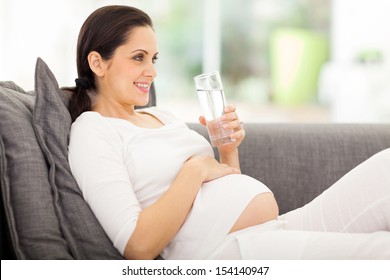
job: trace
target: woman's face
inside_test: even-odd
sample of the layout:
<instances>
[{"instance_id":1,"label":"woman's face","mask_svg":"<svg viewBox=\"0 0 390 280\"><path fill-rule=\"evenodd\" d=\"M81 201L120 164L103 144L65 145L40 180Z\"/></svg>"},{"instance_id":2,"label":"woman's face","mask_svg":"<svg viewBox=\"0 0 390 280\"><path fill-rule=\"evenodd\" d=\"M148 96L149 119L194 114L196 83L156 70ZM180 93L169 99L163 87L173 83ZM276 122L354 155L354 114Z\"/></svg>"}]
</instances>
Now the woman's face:
<instances>
[{"instance_id":1,"label":"woman's face","mask_svg":"<svg viewBox=\"0 0 390 280\"><path fill-rule=\"evenodd\" d=\"M142 106L147 104L149 100L149 90L152 82L156 75L154 64L157 58L157 45L155 33L151 27L137 27L132 30L126 43L116 49L113 57L107 62L107 68L99 84L99 93L107 96L108 98L125 106L133 105L138 106Z\"/></svg>"}]
</instances>

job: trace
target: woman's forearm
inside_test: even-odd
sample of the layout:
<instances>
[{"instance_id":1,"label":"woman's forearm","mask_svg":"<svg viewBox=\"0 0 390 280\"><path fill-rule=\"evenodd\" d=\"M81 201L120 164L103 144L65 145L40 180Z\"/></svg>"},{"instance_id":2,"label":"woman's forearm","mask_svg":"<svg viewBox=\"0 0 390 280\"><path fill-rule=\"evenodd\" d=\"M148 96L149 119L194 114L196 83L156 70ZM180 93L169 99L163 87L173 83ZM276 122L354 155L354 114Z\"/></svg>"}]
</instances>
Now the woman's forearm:
<instances>
[{"instance_id":1,"label":"woman's forearm","mask_svg":"<svg viewBox=\"0 0 390 280\"><path fill-rule=\"evenodd\" d=\"M228 152L223 152L221 148L219 151L220 159L220 163L226 164L239 170L240 170L239 155L238 149L237 148L233 150Z\"/></svg>"},{"instance_id":2,"label":"woman's forearm","mask_svg":"<svg viewBox=\"0 0 390 280\"><path fill-rule=\"evenodd\" d=\"M149 207L144 209L141 213L138 219L137 225L132 235L127 244L124 254L127 259L154 259L173 238L176 234L184 222L191 208L200 187L203 182L202 177L201 170L196 168L190 164L186 164L181 170L166 193L157 201Z\"/></svg>"}]
</instances>

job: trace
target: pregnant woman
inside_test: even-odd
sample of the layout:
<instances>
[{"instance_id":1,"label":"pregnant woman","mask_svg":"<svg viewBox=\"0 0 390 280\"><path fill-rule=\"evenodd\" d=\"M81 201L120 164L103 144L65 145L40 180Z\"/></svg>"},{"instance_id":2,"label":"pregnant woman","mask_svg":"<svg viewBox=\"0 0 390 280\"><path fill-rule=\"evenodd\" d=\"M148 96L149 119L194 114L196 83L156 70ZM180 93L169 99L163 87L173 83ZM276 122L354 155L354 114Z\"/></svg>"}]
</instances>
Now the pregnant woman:
<instances>
[{"instance_id":1,"label":"pregnant woman","mask_svg":"<svg viewBox=\"0 0 390 280\"><path fill-rule=\"evenodd\" d=\"M238 148L245 136L245 131L240 122L234 106L228 106L225 110L224 120L227 128L233 130L231 137L234 141L219 147L220 161L215 160L212 148L206 139L189 128L169 112L155 107L135 110L135 106L142 106L148 103L150 86L156 76L155 63L158 56L156 37L150 17L136 8L125 6L106 6L95 11L87 18L80 31L77 47L77 62L78 76L70 104L71 115L74 122L71 129L69 148L69 160L73 174L79 185L87 202L117 249L128 259L153 259L160 255L166 259L195 259L300 258L338 258L363 257L390 258L390 198L389 151L383 152L346 176L346 180L338 183L305 207L280 216L277 204L271 191L261 182L240 173ZM367 187L362 179L370 175L370 170L382 164L388 167L374 190L370 188L370 198L364 199ZM352 205L355 212L339 209L340 202ZM330 242L337 247L333 251L323 250ZM204 118L200 116L200 123L205 124ZM365 251L358 250L364 244ZM362 209L367 211L360 215Z\"/></svg>"}]
</instances>

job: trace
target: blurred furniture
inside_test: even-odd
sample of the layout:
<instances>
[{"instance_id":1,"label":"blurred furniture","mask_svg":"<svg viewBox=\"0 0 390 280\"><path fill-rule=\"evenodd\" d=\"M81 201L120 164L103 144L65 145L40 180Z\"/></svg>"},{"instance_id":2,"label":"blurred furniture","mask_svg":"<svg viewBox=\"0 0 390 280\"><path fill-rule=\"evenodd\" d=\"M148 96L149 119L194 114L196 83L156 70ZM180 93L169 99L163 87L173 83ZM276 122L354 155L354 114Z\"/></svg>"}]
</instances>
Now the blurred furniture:
<instances>
[{"instance_id":1,"label":"blurred furniture","mask_svg":"<svg viewBox=\"0 0 390 280\"><path fill-rule=\"evenodd\" d=\"M272 88L272 98L274 102L286 106L291 106L312 103L317 100L318 78L321 67L328 59L329 48L327 39L323 34L308 29L298 28L278 28L273 33L270 40L270 65Z\"/></svg>"}]
</instances>

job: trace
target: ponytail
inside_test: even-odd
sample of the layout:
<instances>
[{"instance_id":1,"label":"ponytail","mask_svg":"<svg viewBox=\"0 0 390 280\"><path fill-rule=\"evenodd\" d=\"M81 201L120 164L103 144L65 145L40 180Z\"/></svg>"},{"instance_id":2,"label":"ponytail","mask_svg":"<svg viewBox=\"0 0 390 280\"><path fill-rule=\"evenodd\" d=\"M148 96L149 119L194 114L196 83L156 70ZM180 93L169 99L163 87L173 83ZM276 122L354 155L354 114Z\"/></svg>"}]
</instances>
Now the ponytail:
<instances>
[{"instance_id":1,"label":"ponytail","mask_svg":"<svg viewBox=\"0 0 390 280\"><path fill-rule=\"evenodd\" d=\"M91 111L92 104L91 99L88 94L86 89L89 87L84 84L82 85L80 81L78 81L82 79L76 79L76 86L73 91L73 93L70 99L69 104L69 109L72 120L73 123L79 115L86 111Z\"/></svg>"}]
</instances>

